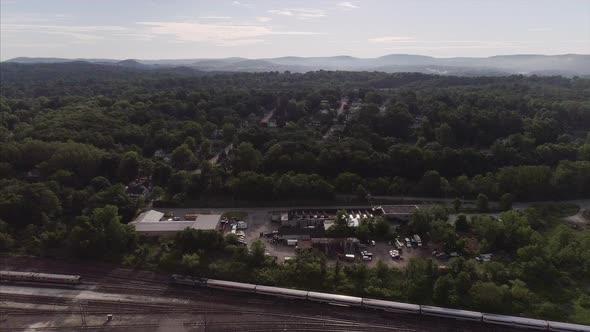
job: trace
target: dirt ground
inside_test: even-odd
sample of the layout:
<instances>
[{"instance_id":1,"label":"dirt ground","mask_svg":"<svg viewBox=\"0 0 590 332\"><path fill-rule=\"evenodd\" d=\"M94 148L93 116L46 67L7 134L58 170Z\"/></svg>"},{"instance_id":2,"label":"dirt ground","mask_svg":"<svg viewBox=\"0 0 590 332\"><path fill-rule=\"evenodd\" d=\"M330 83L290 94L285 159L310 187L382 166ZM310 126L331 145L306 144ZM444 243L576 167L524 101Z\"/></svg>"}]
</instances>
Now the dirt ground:
<instances>
[{"instance_id":1,"label":"dirt ground","mask_svg":"<svg viewBox=\"0 0 590 332\"><path fill-rule=\"evenodd\" d=\"M565 218L563 219L567 221L579 225L590 225L590 218L586 217L587 215L590 216L590 214L588 210L580 210L577 214Z\"/></svg>"},{"instance_id":2,"label":"dirt ground","mask_svg":"<svg viewBox=\"0 0 590 332\"><path fill-rule=\"evenodd\" d=\"M403 247L401 255L402 259L392 259L389 254L389 250L396 249L393 245L391 246L384 242L377 242L375 246L370 246L366 249L373 254L373 260L367 264L371 267L375 267L377 265L377 261L381 260L389 266L391 267L404 268L407 264L410 258L415 257L430 257L432 251L428 248L423 247L421 248L409 248Z\"/></svg>"}]
</instances>

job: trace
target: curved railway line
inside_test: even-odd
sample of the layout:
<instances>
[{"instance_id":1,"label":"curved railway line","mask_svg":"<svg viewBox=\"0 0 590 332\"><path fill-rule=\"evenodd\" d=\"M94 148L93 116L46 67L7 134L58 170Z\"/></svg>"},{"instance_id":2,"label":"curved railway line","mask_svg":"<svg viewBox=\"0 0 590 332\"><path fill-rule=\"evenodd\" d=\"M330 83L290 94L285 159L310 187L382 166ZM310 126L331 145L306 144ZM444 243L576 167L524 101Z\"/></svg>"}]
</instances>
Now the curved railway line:
<instances>
[{"instance_id":1,"label":"curved railway line","mask_svg":"<svg viewBox=\"0 0 590 332\"><path fill-rule=\"evenodd\" d=\"M19 294L2 293L2 301L24 304L21 306L0 306L0 316L13 318L35 316L69 317L82 314L102 317L113 312L117 317L138 315L144 317L158 316L165 317L178 317L187 328L192 326L197 330L202 330L204 322L197 322L190 319L194 316L206 316L220 321L208 323L208 331L215 326L219 326L219 330L235 330L232 324L243 326L239 331L265 331L276 330L271 327L249 325L248 318L257 317L256 323L267 318L280 320L282 324L291 324L289 330L318 330L318 326L295 325L302 322L326 325L325 331L337 330L398 331L451 331L456 332L475 331L479 332L496 331L524 331L520 329L436 317L416 316L394 313L373 311L368 309L338 307L319 303L309 302L302 306L300 302L262 296L237 294L208 288L181 288L169 286L169 275L119 268L101 264L93 266L33 258L11 257L0 257L3 268L26 271L41 271L61 274L76 273L82 275L84 284L63 292L94 292L98 294L116 293L122 296L128 293L128 297L147 296L164 300L186 301L188 303L140 303L136 301L99 299L85 299L78 297ZM108 328L123 328L119 321ZM160 323L154 322L144 326L150 329ZM56 327L48 329L46 325L42 330L60 330ZM327 326L326 324L343 324L347 326ZM140 328L134 323L129 328ZM46 306L55 306L60 308L54 309Z\"/></svg>"}]
</instances>

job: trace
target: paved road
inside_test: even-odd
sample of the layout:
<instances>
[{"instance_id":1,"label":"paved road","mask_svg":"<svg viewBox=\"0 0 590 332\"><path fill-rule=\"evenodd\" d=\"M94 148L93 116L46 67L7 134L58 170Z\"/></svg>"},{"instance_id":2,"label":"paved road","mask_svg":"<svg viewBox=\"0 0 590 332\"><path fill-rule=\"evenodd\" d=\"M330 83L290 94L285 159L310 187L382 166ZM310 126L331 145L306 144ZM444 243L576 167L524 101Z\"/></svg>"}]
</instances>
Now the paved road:
<instances>
[{"instance_id":1,"label":"paved road","mask_svg":"<svg viewBox=\"0 0 590 332\"><path fill-rule=\"evenodd\" d=\"M343 204L337 205L313 206L286 206L264 207L239 207L217 208L197 208L173 209L169 210L179 210L194 211L204 213L224 213L230 211L257 212L280 211L287 211L293 209L313 209L315 210L324 208L337 209L344 209L367 208L368 204L363 205L353 204L349 205ZM447 204L452 204L455 199L424 197L396 196L374 196L374 198L386 199L401 204L415 204L421 206L430 206L442 203ZM565 203L576 204L582 209L590 209L590 198L588 199L565 200L559 201L545 201L515 202L512 207L518 210L527 208L533 205L547 203ZM462 204L474 204L475 200L462 200ZM160 210L167 210L165 207Z\"/></svg>"}]
</instances>

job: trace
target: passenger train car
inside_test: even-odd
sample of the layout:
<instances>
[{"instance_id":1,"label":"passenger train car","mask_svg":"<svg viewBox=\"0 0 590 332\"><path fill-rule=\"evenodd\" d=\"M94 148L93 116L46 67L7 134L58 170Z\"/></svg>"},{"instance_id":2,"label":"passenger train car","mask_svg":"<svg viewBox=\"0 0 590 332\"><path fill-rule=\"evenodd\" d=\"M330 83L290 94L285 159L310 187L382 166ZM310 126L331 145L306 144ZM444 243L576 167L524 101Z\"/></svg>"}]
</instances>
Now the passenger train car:
<instances>
[{"instance_id":1,"label":"passenger train car","mask_svg":"<svg viewBox=\"0 0 590 332\"><path fill-rule=\"evenodd\" d=\"M199 283L185 282L187 277L177 276L172 278L172 282L183 284L221 289L232 291L237 291L253 293L290 299L305 300L352 307L361 307L374 310L381 310L389 312L407 314L430 316L480 322L488 324L500 325L537 330L568 332L590 332L590 326L510 316L499 315L463 310L405 303L356 297L350 296L284 288L209 279L200 279Z\"/></svg>"},{"instance_id":2,"label":"passenger train car","mask_svg":"<svg viewBox=\"0 0 590 332\"><path fill-rule=\"evenodd\" d=\"M486 324L501 325L536 330L566 332L590 332L590 326L519 317L492 314L463 310L372 299L342 295L251 284L194 277L174 274L170 279L171 283L180 285L196 287L203 287L251 293L297 300L304 300L344 306L359 307L396 313L420 315L481 322ZM0 282L21 282L66 285L77 285L81 283L81 277L77 275L69 275L11 271L0 271Z\"/></svg>"},{"instance_id":3,"label":"passenger train car","mask_svg":"<svg viewBox=\"0 0 590 332\"><path fill-rule=\"evenodd\" d=\"M444 308L431 306L427 306L421 305L421 312L423 315L449 318L453 318L463 320L482 321L482 313L478 312L456 309Z\"/></svg>"},{"instance_id":4,"label":"passenger train car","mask_svg":"<svg viewBox=\"0 0 590 332\"><path fill-rule=\"evenodd\" d=\"M47 283L51 284L72 285L77 285L81 283L81 277L78 275L50 274L46 273L26 272L10 271L2 270L0 273L0 282L24 282Z\"/></svg>"},{"instance_id":5,"label":"passenger train car","mask_svg":"<svg viewBox=\"0 0 590 332\"><path fill-rule=\"evenodd\" d=\"M306 291L291 289L275 287L267 286L257 285L255 290L257 294L260 294L280 297L285 298L296 299L300 299L304 300L307 299L308 291Z\"/></svg>"},{"instance_id":6,"label":"passenger train car","mask_svg":"<svg viewBox=\"0 0 590 332\"><path fill-rule=\"evenodd\" d=\"M482 316L484 322L499 325L504 325L525 328L541 330L548 330L548 322L544 320L532 319L528 318L508 316L491 314L484 313Z\"/></svg>"},{"instance_id":7,"label":"passenger train car","mask_svg":"<svg viewBox=\"0 0 590 332\"><path fill-rule=\"evenodd\" d=\"M364 307L372 309L382 310L390 312L400 313L415 314L420 314L420 306L415 304L404 303L373 299L363 298L362 305Z\"/></svg>"},{"instance_id":8,"label":"passenger train car","mask_svg":"<svg viewBox=\"0 0 590 332\"><path fill-rule=\"evenodd\" d=\"M308 300L319 302L322 302L330 304L350 306L362 306L362 298L343 295L324 293L314 292L310 291L307 296Z\"/></svg>"},{"instance_id":9,"label":"passenger train car","mask_svg":"<svg viewBox=\"0 0 590 332\"><path fill-rule=\"evenodd\" d=\"M205 278L200 278L182 275L174 274L171 277L171 282L174 284L193 286L205 286L206 288L207 279Z\"/></svg>"},{"instance_id":10,"label":"passenger train car","mask_svg":"<svg viewBox=\"0 0 590 332\"><path fill-rule=\"evenodd\" d=\"M246 292L251 293L255 293L256 285L252 284L243 283L227 281L208 279L206 284L208 288L214 288L227 290L234 291Z\"/></svg>"}]
</instances>

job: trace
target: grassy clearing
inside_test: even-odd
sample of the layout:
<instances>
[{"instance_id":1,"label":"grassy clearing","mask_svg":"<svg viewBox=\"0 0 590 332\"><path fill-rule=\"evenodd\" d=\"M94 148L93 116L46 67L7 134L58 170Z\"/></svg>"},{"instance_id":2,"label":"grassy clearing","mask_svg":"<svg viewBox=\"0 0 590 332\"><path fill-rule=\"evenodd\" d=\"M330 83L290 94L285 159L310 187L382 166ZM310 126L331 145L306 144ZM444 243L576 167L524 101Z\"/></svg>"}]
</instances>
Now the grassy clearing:
<instances>
[{"instance_id":1,"label":"grassy clearing","mask_svg":"<svg viewBox=\"0 0 590 332\"><path fill-rule=\"evenodd\" d=\"M546 204L537 204L531 205L531 207L540 210L544 215L557 217L560 218L571 216L577 214L581 208L578 205L569 203L548 203Z\"/></svg>"}]
</instances>

